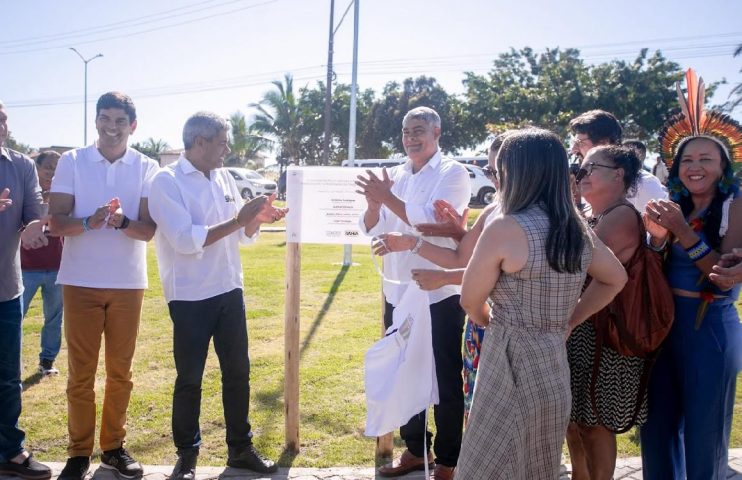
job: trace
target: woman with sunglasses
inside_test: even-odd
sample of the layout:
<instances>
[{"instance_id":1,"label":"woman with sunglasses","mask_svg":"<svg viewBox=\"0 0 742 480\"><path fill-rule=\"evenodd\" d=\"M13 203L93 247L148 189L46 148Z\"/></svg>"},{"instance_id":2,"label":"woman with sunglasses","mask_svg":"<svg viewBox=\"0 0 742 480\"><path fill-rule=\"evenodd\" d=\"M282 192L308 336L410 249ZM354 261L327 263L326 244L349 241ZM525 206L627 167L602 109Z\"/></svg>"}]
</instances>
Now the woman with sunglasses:
<instances>
[{"instance_id":1,"label":"woman with sunglasses","mask_svg":"<svg viewBox=\"0 0 742 480\"><path fill-rule=\"evenodd\" d=\"M643 423L647 414L646 392L640 388L645 361L641 358L622 355L603 345L596 360L596 333L591 322L585 322L573 331L567 343L572 393L572 410L567 439L572 465L572 480L600 480L613 478L617 453L615 432L626 431L634 425ZM582 195L591 207L592 217L588 221L594 232L625 266L640 246L640 217L634 207L626 200L627 194L635 189L639 176L639 163L631 148L617 146L599 146L590 150L575 177ZM597 375L594 369L597 360Z\"/></svg>"},{"instance_id":2,"label":"woman with sunglasses","mask_svg":"<svg viewBox=\"0 0 742 480\"><path fill-rule=\"evenodd\" d=\"M473 322L487 327L481 354L469 424L465 432L455 477L465 479L558 479L562 446L570 412L569 370L564 339L568 331L605 306L625 284L626 273L610 250L586 228L571 198L566 151L557 135L541 129L526 129L507 136L496 159L501 188L498 194L501 212L484 228L465 271L460 302ZM581 295L587 273L594 279Z\"/></svg>"},{"instance_id":3,"label":"woman with sunglasses","mask_svg":"<svg viewBox=\"0 0 742 480\"><path fill-rule=\"evenodd\" d=\"M651 201L646 208L645 222L653 245L658 248L667 248L666 273L674 295L675 321L654 366L649 389L649 417L641 432L644 479L725 479L727 472L729 439L735 402L736 379L742 365L742 328L735 304L739 300L740 284L715 285L709 281L717 271L714 266L736 247L742 246L742 201L739 197L739 180L733 176L732 161L742 161L742 126L725 114L695 109L703 103L703 84L691 70L687 74L689 102L680 96L683 113L672 117L661 130L660 143L663 158L672 159L668 180L671 201Z\"/></svg>"}]
</instances>

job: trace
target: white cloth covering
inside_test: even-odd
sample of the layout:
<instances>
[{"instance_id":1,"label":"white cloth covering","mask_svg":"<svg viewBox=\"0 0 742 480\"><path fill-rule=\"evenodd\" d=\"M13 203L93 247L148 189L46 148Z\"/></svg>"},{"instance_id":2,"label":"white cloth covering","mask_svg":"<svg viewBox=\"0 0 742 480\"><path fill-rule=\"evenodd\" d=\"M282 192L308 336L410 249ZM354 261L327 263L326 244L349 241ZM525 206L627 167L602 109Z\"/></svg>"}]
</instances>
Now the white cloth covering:
<instances>
[{"instance_id":1,"label":"white cloth covering","mask_svg":"<svg viewBox=\"0 0 742 480\"><path fill-rule=\"evenodd\" d=\"M420 289L412 282L405 291L393 313L393 322L387 331L386 336L371 347L365 355L365 386L367 409L367 414L365 434L369 436L378 436L388 433L405 424L416 414L439 402L439 398L432 344L432 335L428 293Z\"/></svg>"}]
</instances>

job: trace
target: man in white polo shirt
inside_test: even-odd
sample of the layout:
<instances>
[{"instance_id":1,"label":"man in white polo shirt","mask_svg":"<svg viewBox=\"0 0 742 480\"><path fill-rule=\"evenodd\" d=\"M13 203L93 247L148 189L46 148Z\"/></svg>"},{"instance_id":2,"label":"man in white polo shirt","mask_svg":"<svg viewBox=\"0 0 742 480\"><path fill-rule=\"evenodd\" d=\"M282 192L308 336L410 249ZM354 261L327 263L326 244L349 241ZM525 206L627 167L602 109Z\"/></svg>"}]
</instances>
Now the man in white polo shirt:
<instances>
[{"instance_id":1,"label":"man in white polo shirt","mask_svg":"<svg viewBox=\"0 0 742 480\"><path fill-rule=\"evenodd\" d=\"M131 367L139 324L144 291L147 287L146 242L153 237L156 227L149 215L147 204L150 181L159 168L155 161L128 147L128 139L137 126L135 106L128 96L118 92L109 92L99 98L96 108L97 143L67 152L59 159L50 194L51 231L55 234L66 237L57 282L63 286L64 324L68 350L69 372L67 390L68 407L69 459L58 479L65 480L82 480L88 471L94 444L96 413L94 385L102 337L105 337L105 357L106 381L100 430L101 466L125 478L141 477L142 467L124 449L126 415L132 388Z\"/></svg>"},{"instance_id":2,"label":"man in white polo shirt","mask_svg":"<svg viewBox=\"0 0 742 480\"><path fill-rule=\"evenodd\" d=\"M173 396L172 431L178 458L170 480L193 480L201 441L199 422L202 377L211 339L219 359L222 378L222 395L228 450L227 466L245 468L262 473L277 471L275 463L263 457L254 447L249 419L249 364L245 305L243 295L243 276L238 245L251 243L257 238L260 223L271 223L285 216L286 210L272 207L274 197L257 197L244 204L234 180L222 166L224 158L230 151L228 144L229 122L211 112L198 112L188 119L183 130L184 152L176 162L162 169L153 179L149 204L151 215L158 226L156 244L160 275L173 326L175 363L177 372Z\"/></svg>"}]
</instances>

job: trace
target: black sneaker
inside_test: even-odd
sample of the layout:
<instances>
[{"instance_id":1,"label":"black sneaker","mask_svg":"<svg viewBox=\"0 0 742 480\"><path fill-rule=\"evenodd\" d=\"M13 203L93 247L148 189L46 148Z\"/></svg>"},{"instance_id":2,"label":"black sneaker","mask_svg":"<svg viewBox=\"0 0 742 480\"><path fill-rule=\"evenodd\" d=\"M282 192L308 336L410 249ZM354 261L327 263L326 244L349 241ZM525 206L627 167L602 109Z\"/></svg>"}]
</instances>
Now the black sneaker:
<instances>
[{"instance_id":1,"label":"black sneaker","mask_svg":"<svg viewBox=\"0 0 742 480\"><path fill-rule=\"evenodd\" d=\"M11 475L30 480L45 480L51 478L51 469L48 467L35 460L31 454L21 464L8 461L0 464L0 475Z\"/></svg>"},{"instance_id":2,"label":"black sneaker","mask_svg":"<svg viewBox=\"0 0 742 480\"><path fill-rule=\"evenodd\" d=\"M278 466L272 461L264 457L257 451L252 443L243 447L237 448L230 447L227 465L234 468L247 469L260 473L273 473L278 470Z\"/></svg>"},{"instance_id":3,"label":"black sneaker","mask_svg":"<svg viewBox=\"0 0 742 480\"><path fill-rule=\"evenodd\" d=\"M105 451L102 454L100 467L112 470L120 476L124 478L131 479L141 477L143 474L143 469L139 462L132 458L124 448L120 447L121 448Z\"/></svg>"},{"instance_id":4,"label":"black sneaker","mask_svg":"<svg viewBox=\"0 0 742 480\"><path fill-rule=\"evenodd\" d=\"M195 471L199 452L197 448L178 452L178 459L174 467L174 469L170 477L170 480L195 480Z\"/></svg>"},{"instance_id":5,"label":"black sneaker","mask_svg":"<svg viewBox=\"0 0 742 480\"><path fill-rule=\"evenodd\" d=\"M47 359L41 359L38 368L38 372L43 376L51 376L59 374L59 370L53 366L53 360Z\"/></svg>"},{"instance_id":6,"label":"black sneaker","mask_svg":"<svg viewBox=\"0 0 742 480\"><path fill-rule=\"evenodd\" d=\"M83 480L88 472L90 465L90 458L85 456L76 456L68 458L65 466L61 472L57 480Z\"/></svg>"}]
</instances>

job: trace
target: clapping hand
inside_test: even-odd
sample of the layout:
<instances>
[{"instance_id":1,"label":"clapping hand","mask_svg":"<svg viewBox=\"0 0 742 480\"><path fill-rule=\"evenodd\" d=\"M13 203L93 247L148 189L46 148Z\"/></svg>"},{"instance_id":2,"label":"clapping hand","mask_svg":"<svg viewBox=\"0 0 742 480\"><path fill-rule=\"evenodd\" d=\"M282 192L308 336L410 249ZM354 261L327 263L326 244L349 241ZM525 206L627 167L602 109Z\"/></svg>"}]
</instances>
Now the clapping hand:
<instances>
[{"instance_id":1,"label":"clapping hand","mask_svg":"<svg viewBox=\"0 0 742 480\"><path fill-rule=\"evenodd\" d=\"M686 229L690 228L686 221L682 211L678 204L668 200L650 200L647 204L644 217L645 223L645 227L651 236L661 239L666 237L669 231L676 236L679 236Z\"/></svg>"},{"instance_id":2,"label":"clapping hand","mask_svg":"<svg viewBox=\"0 0 742 480\"><path fill-rule=\"evenodd\" d=\"M728 290L734 287L735 284L742 282L742 248L734 248L732 253L723 254L717 264L712 267L713 272L709 276L710 280L724 290Z\"/></svg>"},{"instance_id":3,"label":"clapping hand","mask_svg":"<svg viewBox=\"0 0 742 480\"><path fill-rule=\"evenodd\" d=\"M413 236L396 232L392 232L387 234L382 234L376 237L372 245L372 247L374 254L381 256L391 253L411 250L418 240Z\"/></svg>"},{"instance_id":4,"label":"clapping hand","mask_svg":"<svg viewBox=\"0 0 742 480\"><path fill-rule=\"evenodd\" d=\"M416 225L417 230L426 236L448 237L460 241L467 232L468 207L464 210L463 215L459 215L456 210L451 204L444 200L436 200L434 204L437 223L424 223Z\"/></svg>"},{"instance_id":5,"label":"clapping hand","mask_svg":"<svg viewBox=\"0 0 742 480\"><path fill-rule=\"evenodd\" d=\"M9 198L10 192L9 188L5 188L0 194L0 212L4 211L11 206L13 202L11 198Z\"/></svg>"},{"instance_id":6,"label":"clapping hand","mask_svg":"<svg viewBox=\"0 0 742 480\"><path fill-rule=\"evenodd\" d=\"M364 195L368 203L369 207L378 210L392 194L391 189L394 183L390 178L385 167L382 170L382 178L377 177L370 169L366 171L368 178L358 174L355 184L362 189L355 192Z\"/></svg>"},{"instance_id":7,"label":"clapping hand","mask_svg":"<svg viewBox=\"0 0 742 480\"><path fill-rule=\"evenodd\" d=\"M21 235L21 243L24 249L36 249L48 245L48 239L44 232L44 226L48 225L51 216L46 214L42 219L33 221L26 225Z\"/></svg>"},{"instance_id":8,"label":"clapping hand","mask_svg":"<svg viewBox=\"0 0 742 480\"><path fill-rule=\"evenodd\" d=\"M269 196L260 196L252 199L245 203L238 213L237 220L241 226L246 227L250 222L255 221L261 223L273 223L285 217L288 212L288 208L276 208L271 204L276 198L276 194L274 193Z\"/></svg>"}]
</instances>

